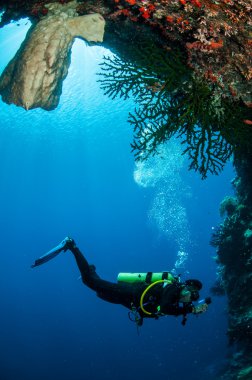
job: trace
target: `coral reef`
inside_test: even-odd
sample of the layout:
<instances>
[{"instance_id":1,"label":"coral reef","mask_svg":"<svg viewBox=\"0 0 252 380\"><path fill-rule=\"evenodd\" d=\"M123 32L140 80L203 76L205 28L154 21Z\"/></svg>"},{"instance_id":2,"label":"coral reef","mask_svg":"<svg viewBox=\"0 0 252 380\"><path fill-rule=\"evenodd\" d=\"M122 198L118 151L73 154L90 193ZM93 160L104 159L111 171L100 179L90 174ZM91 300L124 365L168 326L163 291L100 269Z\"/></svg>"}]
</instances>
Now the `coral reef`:
<instances>
[{"instance_id":1,"label":"coral reef","mask_svg":"<svg viewBox=\"0 0 252 380\"><path fill-rule=\"evenodd\" d=\"M237 378L239 380L251 380L252 376L252 366L249 366L245 368L240 371L239 372Z\"/></svg>"},{"instance_id":2,"label":"coral reef","mask_svg":"<svg viewBox=\"0 0 252 380\"><path fill-rule=\"evenodd\" d=\"M221 0L217 1L211 0L163 0L159 2L147 0L143 2L139 0L115 0L115 11L113 17L125 17L134 22L142 22L159 31L167 40L179 42L187 50L187 62L200 77L204 77L207 81L216 83L222 95L233 97L237 99L241 98L247 105L251 105L251 82L252 76L251 53L251 18L252 2L243 0Z\"/></svg>"},{"instance_id":3,"label":"coral reef","mask_svg":"<svg viewBox=\"0 0 252 380\"><path fill-rule=\"evenodd\" d=\"M241 99L250 108L252 104L251 95L251 83L252 75L251 52L252 41L251 36L251 20L252 0L163 0L159 1L149 0L103 0L83 1L79 0L76 9L80 15L92 12L100 12L108 22L109 20L122 25L124 20L136 24L137 28L140 24L146 26L162 35L166 41L174 41L185 49L185 55L189 66L193 68L196 74L210 83L216 83L221 96ZM0 2L0 11L3 10L1 26L13 19L17 20L22 17L27 16L33 19L39 19L47 13L47 3L67 4L70 0L19 0L10 0ZM252 123L252 119L245 119L245 124Z\"/></svg>"},{"instance_id":4,"label":"coral reef","mask_svg":"<svg viewBox=\"0 0 252 380\"><path fill-rule=\"evenodd\" d=\"M224 99L215 91L216 84L209 85L195 77L191 69L187 67L180 51L175 48L165 49L142 38L139 45L135 40L131 52L130 59L123 59L116 56L112 58L106 58L102 65L103 77L100 81L105 93L113 98L119 96L125 99L133 94L139 106L134 113L130 113L129 120L134 129L134 140L132 144L132 148L137 160L145 160L150 156L158 153L160 145L164 143L175 134L185 146L184 154L188 154L190 162L189 168L198 171L204 179L208 173L217 174L221 171L226 161L231 157L234 147L237 143L240 148L249 143L248 136L252 137L249 128L241 128L237 127L247 115L247 107L242 106L239 102Z\"/></svg>"},{"instance_id":5,"label":"coral reef","mask_svg":"<svg viewBox=\"0 0 252 380\"><path fill-rule=\"evenodd\" d=\"M88 41L101 42L103 39L105 21L101 15L97 14L91 14L82 16L78 16L76 9L77 3L73 1L64 5L56 4L48 4L42 9L44 16L35 26L31 28L17 53L7 66L1 76L0 81L0 93L4 101L9 104L13 103L28 110L34 108L39 107L49 110L54 109L58 104L62 89L62 84L67 74L70 61L70 53L74 38L77 37L83 38Z\"/></svg>"},{"instance_id":6,"label":"coral reef","mask_svg":"<svg viewBox=\"0 0 252 380\"><path fill-rule=\"evenodd\" d=\"M238 204L237 203L237 199L233 197L229 196L226 196L223 200L220 205L220 213L221 217L225 216L225 214L230 217L235 211Z\"/></svg>"},{"instance_id":7,"label":"coral reef","mask_svg":"<svg viewBox=\"0 0 252 380\"><path fill-rule=\"evenodd\" d=\"M237 172L237 176L233 183L236 193L236 199L229 197L225 198L222 207L227 215L224 221L219 227L213 236L212 243L217 249L217 260L219 268L221 283L228 297L228 311L229 319L228 334L231 344L234 344L235 351L230 358L230 366L225 375L220 378L224 380L241 379L251 379L252 373L251 365L252 349L252 205L251 201L252 193L252 172L251 168L252 160L252 156L246 155L247 156L235 161Z\"/></svg>"}]
</instances>

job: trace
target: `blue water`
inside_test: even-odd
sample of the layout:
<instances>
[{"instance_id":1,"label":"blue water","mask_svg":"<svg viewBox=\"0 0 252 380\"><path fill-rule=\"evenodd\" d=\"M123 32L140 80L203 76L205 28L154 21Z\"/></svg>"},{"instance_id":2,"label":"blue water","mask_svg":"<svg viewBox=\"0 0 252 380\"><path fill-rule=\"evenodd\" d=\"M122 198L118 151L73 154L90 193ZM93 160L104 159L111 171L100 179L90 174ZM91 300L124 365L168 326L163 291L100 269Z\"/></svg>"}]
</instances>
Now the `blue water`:
<instances>
[{"instance_id":1,"label":"blue water","mask_svg":"<svg viewBox=\"0 0 252 380\"><path fill-rule=\"evenodd\" d=\"M103 301L81 283L75 262L70 253L63 253L48 264L34 269L29 268L34 260L56 245L67 235L73 237L90 262L96 265L98 273L107 280L116 281L118 272L158 271L175 269L185 278L199 278L204 284L201 296L207 297L216 277L215 251L209 244L211 233L220 221L219 204L224 196L232 193L231 181L235 175L230 162L219 176L211 176L203 182L195 172L188 172L187 158L181 155L181 147L176 139L163 148L163 159L156 158L142 165L136 165L130 150L132 131L127 121L128 112L134 110L134 100L111 100L105 96L96 81L102 57L112 53L100 47L89 47L79 40L74 43L70 72L64 83L60 105L56 110L49 112L37 109L29 111L1 102L0 141L0 217L1 240L0 274L1 309L0 318L0 380L52 380L115 379L126 380L139 377L148 380L161 378L170 379L208 380L216 378L216 372L225 360L227 349L226 329L227 325L226 298L215 298L207 313L198 317L189 316L186 327L181 326L181 318L167 317L157 320L146 320L138 337L135 325L128 320L127 309ZM12 24L0 30L1 71L14 55L22 40L28 27L23 21L21 26Z\"/></svg>"}]
</instances>

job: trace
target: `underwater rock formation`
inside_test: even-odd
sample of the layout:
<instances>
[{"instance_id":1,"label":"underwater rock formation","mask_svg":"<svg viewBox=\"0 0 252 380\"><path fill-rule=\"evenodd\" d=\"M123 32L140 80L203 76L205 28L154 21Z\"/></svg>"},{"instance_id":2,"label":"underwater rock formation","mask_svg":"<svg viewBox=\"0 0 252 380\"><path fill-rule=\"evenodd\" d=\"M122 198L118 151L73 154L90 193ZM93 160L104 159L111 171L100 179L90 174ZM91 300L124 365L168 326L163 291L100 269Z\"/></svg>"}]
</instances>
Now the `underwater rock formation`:
<instances>
[{"instance_id":1,"label":"underwater rock formation","mask_svg":"<svg viewBox=\"0 0 252 380\"><path fill-rule=\"evenodd\" d=\"M221 210L226 212L226 217L223 223L213 237L213 245L217 247L217 260L219 264L220 280L228 298L228 313L229 317L228 334L230 342L234 347L234 351L229 361L229 367L224 375L219 378L226 380L241 379L239 380L252 379L252 368L251 364L252 352L252 205L251 201L252 195L252 172L251 168L252 158L250 154L245 157L235 160L235 165L237 172L237 176L233 182L236 194L236 199L227 196L221 206Z\"/></svg>"},{"instance_id":2,"label":"underwater rock formation","mask_svg":"<svg viewBox=\"0 0 252 380\"><path fill-rule=\"evenodd\" d=\"M67 74L70 63L71 48L75 37L79 37L88 41L99 42L103 41L105 22L104 18L99 14L90 14L79 17L75 9L78 4L74 1L65 5L57 4L47 4L48 13L33 27L29 31L24 41L15 56L9 63L5 69L0 79L0 93L4 101L9 104L13 103L26 109L26 110L39 107L47 110L51 110L57 107L60 97L62 89L62 84Z\"/></svg>"},{"instance_id":3,"label":"underwater rock formation","mask_svg":"<svg viewBox=\"0 0 252 380\"><path fill-rule=\"evenodd\" d=\"M143 29L146 27L164 38L164 45L173 41L184 49L188 64L194 71L199 78L204 79L209 83L217 86L216 90L220 96L233 98L242 102L248 107L252 107L251 88L252 71L251 62L251 49L252 45L251 32L251 13L252 5L251 0L223 0L219 1L213 0L164 0L160 1L144 0L78 0L76 10L79 15L90 13L101 13L108 23L112 22L113 27L118 24L119 34L125 29L125 25L132 24L137 28ZM65 6L71 0L0 0L0 9L3 13L0 18L0 28L13 20L18 20L23 17L28 17L32 19L38 19L47 13L47 2ZM251 126L252 120L247 119Z\"/></svg>"}]
</instances>

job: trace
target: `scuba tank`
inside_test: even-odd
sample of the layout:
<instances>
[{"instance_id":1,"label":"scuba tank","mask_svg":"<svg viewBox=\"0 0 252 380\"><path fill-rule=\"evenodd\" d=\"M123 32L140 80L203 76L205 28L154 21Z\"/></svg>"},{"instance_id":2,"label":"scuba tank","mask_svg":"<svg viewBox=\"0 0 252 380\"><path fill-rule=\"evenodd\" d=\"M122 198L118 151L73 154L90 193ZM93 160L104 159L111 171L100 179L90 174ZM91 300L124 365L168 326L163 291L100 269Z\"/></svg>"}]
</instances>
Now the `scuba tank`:
<instances>
[{"instance_id":1,"label":"scuba tank","mask_svg":"<svg viewBox=\"0 0 252 380\"><path fill-rule=\"evenodd\" d=\"M179 280L178 279L178 278L173 276L170 272L160 272L158 273L148 272L146 273L119 273L117 277L117 282L136 283L142 283L144 282L148 284L154 283L154 282L162 280L166 280L167 284L172 283Z\"/></svg>"}]
</instances>

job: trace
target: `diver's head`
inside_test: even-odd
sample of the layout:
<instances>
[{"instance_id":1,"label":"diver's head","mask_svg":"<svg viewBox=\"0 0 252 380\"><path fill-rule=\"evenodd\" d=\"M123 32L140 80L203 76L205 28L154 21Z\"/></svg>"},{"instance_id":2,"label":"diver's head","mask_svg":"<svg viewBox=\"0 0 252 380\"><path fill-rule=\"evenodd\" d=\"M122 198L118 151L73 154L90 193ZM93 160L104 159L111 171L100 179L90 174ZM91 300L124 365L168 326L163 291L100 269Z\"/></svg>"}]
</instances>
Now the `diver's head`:
<instances>
[{"instance_id":1,"label":"diver's head","mask_svg":"<svg viewBox=\"0 0 252 380\"><path fill-rule=\"evenodd\" d=\"M179 301L185 303L189 302L196 301L199 299L199 291L202 287L202 283L199 280L191 279L186 281L185 282L180 293L180 296Z\"/></svg>"}]
</instances>

